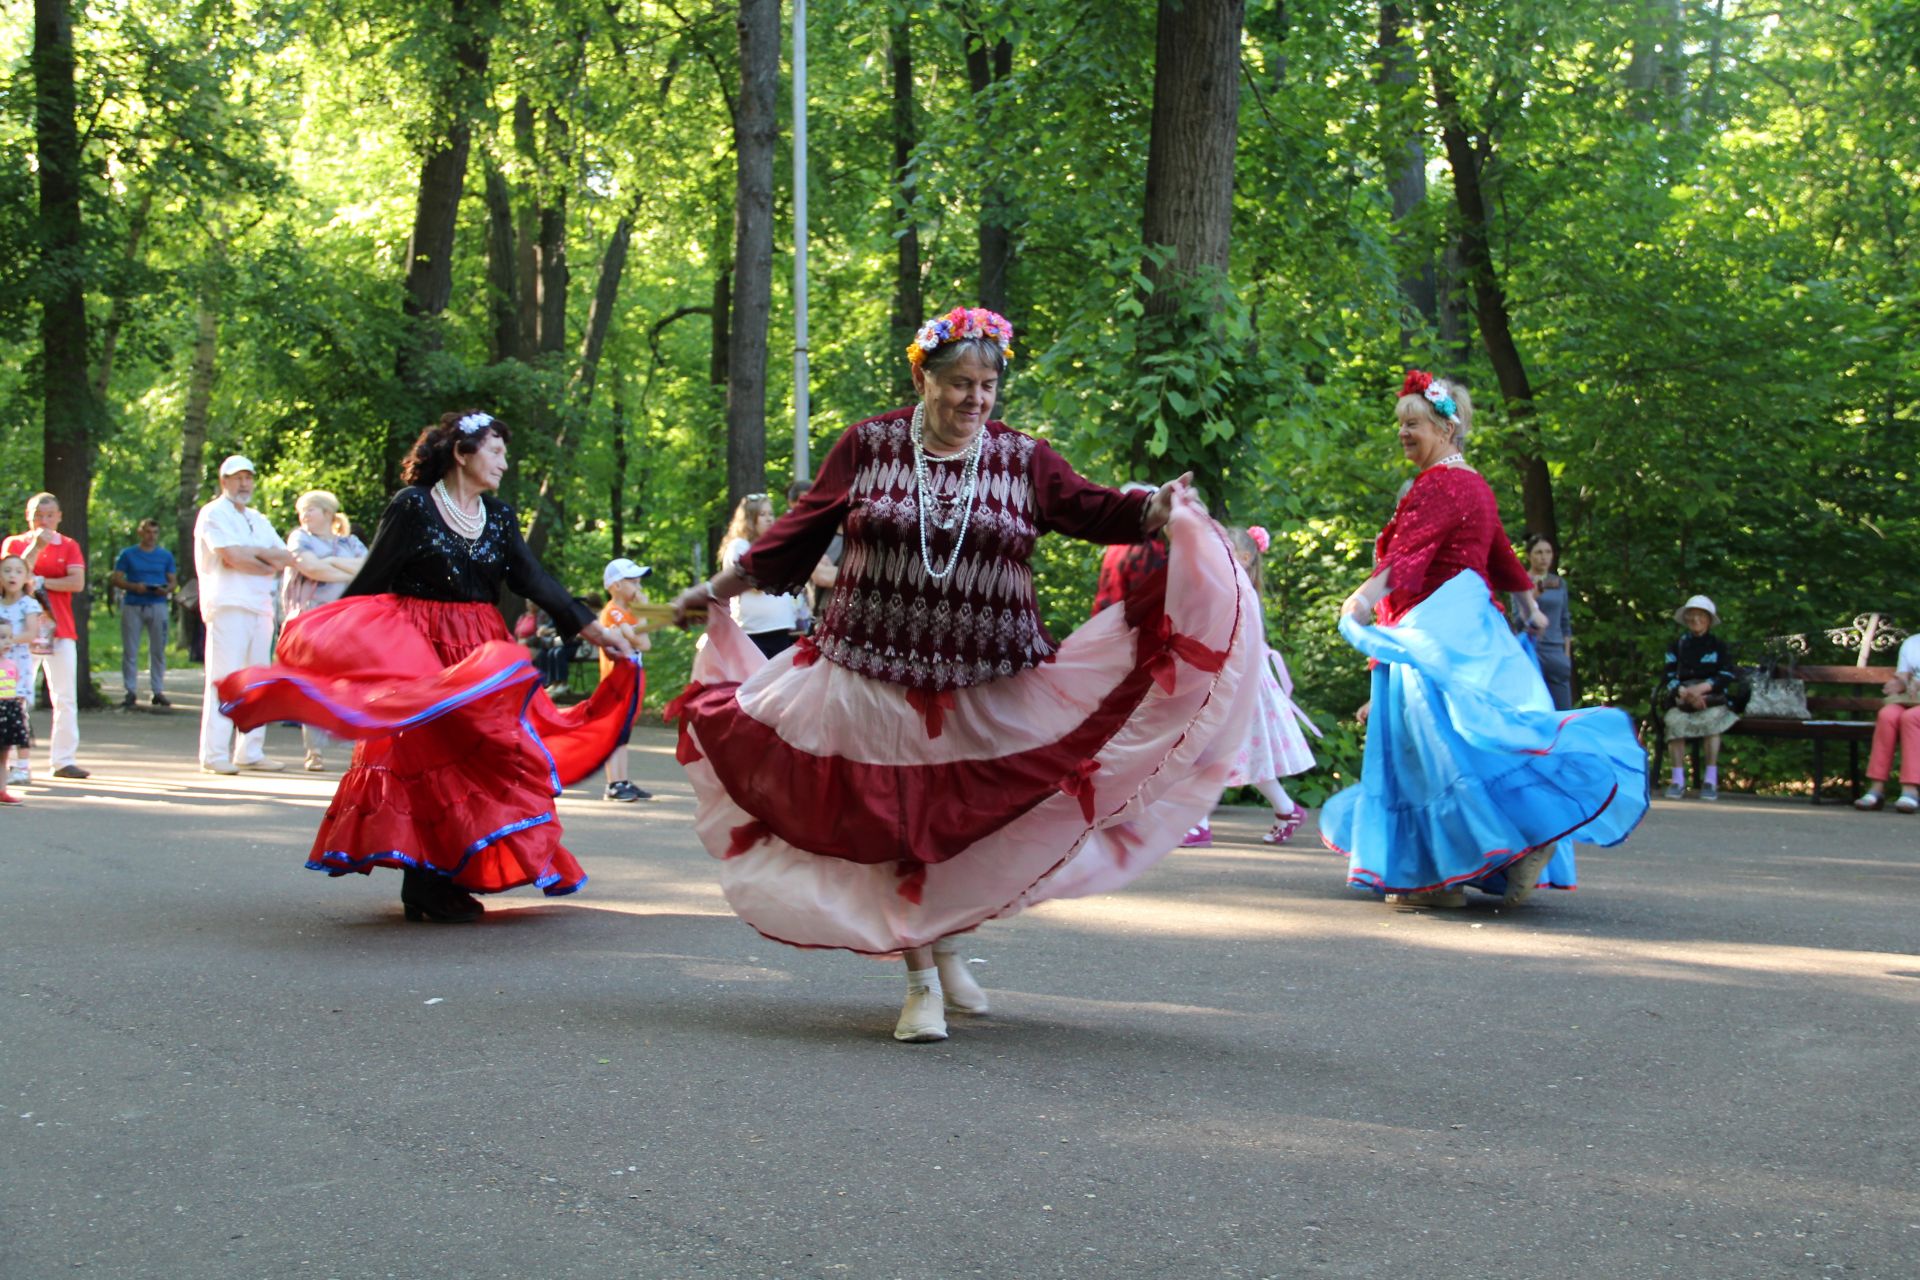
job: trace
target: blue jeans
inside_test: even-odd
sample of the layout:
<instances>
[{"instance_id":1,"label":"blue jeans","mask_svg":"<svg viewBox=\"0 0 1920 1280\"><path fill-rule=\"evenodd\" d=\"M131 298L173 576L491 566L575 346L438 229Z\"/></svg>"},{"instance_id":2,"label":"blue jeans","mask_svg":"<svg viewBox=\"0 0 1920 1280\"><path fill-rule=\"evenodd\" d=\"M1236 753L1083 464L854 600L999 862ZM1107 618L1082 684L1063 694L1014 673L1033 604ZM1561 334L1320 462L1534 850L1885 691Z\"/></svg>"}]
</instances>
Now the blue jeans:
<instances>
[{"instance_id":1,"label":"blue jeans","mask_svg":"<svg viewBox=\"0 0 1920 1280\"><path fill-rule=\"evenodd\" d=\"M143 629L148 640L150 693L157 694L164 692L165 654L169 628L168 605L163 602L142 604L123 601L120 614L123 686L129 697L136 693L138 651L140 636Z\"/></svg>"}]
</instances>

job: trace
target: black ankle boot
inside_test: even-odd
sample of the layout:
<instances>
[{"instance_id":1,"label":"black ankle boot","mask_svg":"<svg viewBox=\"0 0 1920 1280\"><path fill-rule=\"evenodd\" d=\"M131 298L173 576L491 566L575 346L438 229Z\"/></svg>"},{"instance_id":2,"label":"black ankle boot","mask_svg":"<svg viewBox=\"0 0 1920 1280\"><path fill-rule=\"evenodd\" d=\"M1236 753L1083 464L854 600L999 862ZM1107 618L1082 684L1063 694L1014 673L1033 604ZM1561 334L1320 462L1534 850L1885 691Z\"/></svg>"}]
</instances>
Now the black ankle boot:
<instances>
[{"instance_id":1,"label":"black ankle boot","mask_svg":"<svg viewBox=\"0 0 1920 1280\"><path fill-rule=\"evenodd\" d=\"M411 922L466 923L476 920L484 913L484 907L470 895L454 887L449 880L428 872L408 868L403 870L401 898L407 920Z\"/></svg>"}]
</instances>

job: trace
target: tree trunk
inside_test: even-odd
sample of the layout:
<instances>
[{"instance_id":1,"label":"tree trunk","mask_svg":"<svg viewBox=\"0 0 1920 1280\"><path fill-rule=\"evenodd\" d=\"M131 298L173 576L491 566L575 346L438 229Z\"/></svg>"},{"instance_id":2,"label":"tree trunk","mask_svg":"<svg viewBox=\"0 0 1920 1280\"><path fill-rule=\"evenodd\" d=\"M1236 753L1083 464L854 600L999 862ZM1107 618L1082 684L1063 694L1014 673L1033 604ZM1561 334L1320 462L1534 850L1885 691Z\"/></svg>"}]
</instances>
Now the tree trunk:
<instances>
[{"instance_id":1,"label":"tree trunk","mask_svg":"<svg viewBox=\"0 0 1920 1280\"><path fill-rule=\"evenodd\" d=\"M1142 269L1148 282L1136 345L1143 369L1154 369L1157 356L1187 352L1217 340L1215 302L1229 267L1243 13L1243 0L1159 0L1153 101L1144 203L1144 239L1150 250ZM1135 431L1128 459L1137 475L1156 454L1176 470L1192 468L1216 481L1226 474L1236 442L1206 437L1203 410L1168 384Z\"/></svg>"},{"instance_id":2,"label":"tree trunk","mask_svg":"<svg viewBox=\"0 0 1920 1280\"><path fill-rule=\"evenodd\" d=\"M492 357L495 364L521 358L524 351L512 192L504 176L490 161L486 166L484 192L488 216L488 270Z\"/></svg>"},{"instance_id":3,"label":"tree trunk","mask_svg":"<svg viewBox=\"0 0 1920 1280\"><path fill-rule=\"evenodd\" d=\"M567 259L567 188L563 179L570 165L569 131L564 118L550 108L546 113L547 145L552 161L550 172L556 176L550 202L543 203L539 213L539 239L537 248L539 316L538 352L543 355L561 352L566 348L567 307L570 276Z\"/></svg>"},{"instance_id":4,"label":"tree trunk","mask_svg":"<svg viewBox=\"0 0 1920 1280\"><path fill-rule=\"evenodd\" d=\"M195 335L186 401L182 420L181 447L175 508L176 559L183 583L194 576L193 534L200 498L212 394L216 372L220 296L219 292L223 250L217 247L196 291L194 307Z\"/></svg>"},{"instance_id":5,"label":"tree trunk","mask_svg":"<svg viewBox=\"0 0 1920 1280\"><path fill-rule=\"evenodd\" d=\"M712 257L715 263L715 272L710 303L710 352L709 379L712 386L720 387L728 385L728 354L731 343L731 317L733 274L732 249L732 217L728 211L716 212Z\"/></svg>"},{"instance_id":6,"label":"tree trunk","mask_svg":"<svg viewBox=\"0 0 1920 1280\"><path fill-rule=\"evenodd\" d=\"M624 394L620 391L616 379L616 389L613 396L610 429L613 460L613 472L610 480L609 503L608 507L612 555L618 557L626 555L625 504L626 499L628 454Z\"/></svg>"},{"instance_id":7,"label":"tree trunk","mask_svg":"<svg viewBox=\"0 0 1920 1280\"><path fill-rule=\"evenodd\" d=\"M902 8L889 30L889 57L891 77L896 266L890 325L890 352L903 351L912 340L922 321L921 265L915 192L917 183L911 171L916 138L910 15ZM903 403L915 397L907 364L896 360L895 399Z\"/></svg>"},{"instance_id":8,"label":"tree trunk","mask_svg":"<svg viewBox=\"0 0 1920 1280\"><path fill-rule=\"evenodd\" d=\"M1144 237L1147 245L1170 247L1174 253L1168 268L1150 261L1145 272L1156 286L1146 305L1151 315L1177 310L1179 286L1196 269L1226 270L1229 264L1243 8L1243 0L1159 0L1154 88L1145 201Z\"/></svg>"},{"instance_id":9,"label":"tree trunk","mask_svg":"<svg viewBox=\"0 0 1920 1280\"><path fill-rule=\"evenodd\" d=\"M997 178L990 176L981 188L977 232L979 262L978 305L1005 315L1010 310L1009 279L1012 251L1010 202ZM966 59L970 86L984 132L991 134L992 99L989 94L994 85L1011 75L1011 43L1003 38L988 48L984 35L968 27Z\"/></svg>"},{"instance_id":10,"label":"tree trunk","mask_svg":"<svg viewBox=\"0 0 1920 1280\"><path fill-rule=\"evenodd\" d=\"M1544 535L1560 546L1550 473L1542 452L1530 381L1513 334L1507 301L1493 261L1483 178L1485 159L1464 125L1450 74L1445 70L1443 57L1432 60L1432 80L1461 223L1460 250L1466 279L1472 291L1476 323L1521 447L1525 530Z\"/></svg>"},{"instance_id":11,"label":"tree trunk","mask_svg":"<svg viewBox=\"0 0 1920 1280\"><path fill-rule=\"evenodd\" d=\"M103 328L100 353L93 378L95 398L104 406L109 393L119 337L126 316L123 301L124 287L116 287L112 295ZM130 219L124 262L129 271L138 264L153 201L152 187L146 187Z\"/></svg>"},{"instance_id":12,"label":"tree trunk","mask_svg":"<svg viewBox=\"0 0 1920 1280\"><path fill-rule=\"evenodd\" d=\"M744 494L765 489L767 341L771 307L772 187L776 126L775 110L781 34L779 0L740 0L737 23L740 51L741 86L735 122L736 178L732 296L727 399L729 505L736 504Z\"/></svg>"},{"instance_id":13,"label":"tree trunk","mask_svg":"<svg viewBox=\"0 0 1920 1280\"><path fill-rule=\"evenodd\" d=\"M540 325L539 240L540 215L537 196L529 196L516 213L515 273L518 281L517 298L521 345L518 358L530 360L537 349ZM524 93L516 97L513 113L515 149L529 173L537 175L542 169L532 104Z\"/></svg>"},{"instance_id":14,"label":"tree trunk","mask_svg":"<svg viewBox=\"0 0 1920 1280\"><path fill-rule=\"evenodd\" d=\"M1686 88L1686 61L1682 42L1686 16L1684 0L1636 0L1631 57L1624 76L1629 95L1631 115L1641 123L1656 123L1682 104Z\"/></svg>"},{"instance_id":15,"label":"tree trunk","mask_svg":"<svg viewBox=\"0 0 1920 1280\"><path fill-rule=\"evenodd\" d=\"M447 119L444 133L432 142L422 164L414 222L408 246L403 310L408 321L395 364L400 379L421 403L418 418L433 416L423 372L424 359L444 345L439 320L450 300L452 289L452 258L457 220L471 140L470 111L485 79L489 50L488 28L498 0L450 0L455 77L442 96ZM401 421L390 426L385 457L388 489L398 488L400 464L419 424Z\"/></svg>"},{"instance_id":16,"label":"tree trunk","mask_svg":"<svg viewBox=\"0 0 1920 1280\"><path fill-rule=\"evenodd\" d=\"M31 69L33 80L40 251L39 290L43 370L43 475L46 488L58 497L63 511L63 531L88 549L92 440L102 413L89 378L89 338L84 292L85 261L82 228L81 146L76 122L75 61L71 10L66 0L35 0ZM84 590L73 597L77 636L77 692L81 706L100 706L91 678L87 594ZM92 548L95 566L100 563L100 549Z\"/></svg>"},{"instance_id":17,"label":"tree trunk","mask_svg":"<svg viewBox=\"0 0 1920 1280\"><path fill-rule=\"evenodd\" d=\"M1442 364L1455 369L1463 369L1471 359L1473 344L1473 328L1465 297L1467 276L1458 233L1448 237L1441 259L1436 291L1437 313L1437 333Z\"/></svg>"},{"instance_id":18,"label":"tree trunk","mask_svg":"<svg viewBox=\"0 0 1920 1280\"><path fill-rule=\"evenodd\" d=\"M1416 76L1412 54L1403 37L1408 18L1397 4L1383 3L1379 9L1378 48L1378 82L1383 88L1383 118L1390 123L1382 162L1387 174L1392 207L1399 290L1405 308L1433 328L1439 319L1436 276L1430 253L1423 253L1402 224L1425 201L1427 193L1424 144L1413 117L1401 107ZM1403 320L1401 327L1402 352L1410 352L1414 342L1415 327ZM1407 126L1397 146L1394 141L1401 121Z\"/></svg>"},{"instance_id":19,"label":"tree trunk","mask_svg":"<svg viewBox=\"0 0 1920 1280\"><path fill-rule=\"evenodd\" d=\"M620 217L604 253L575 370L568 387L567 400L575 410L583 409L591 400L606 339L615 307L633 230L633 213ZM536 556L543 554L560 514L558 488L564 477L564 468L548 468L540 484L526 541ZM569 425L573 415L563 411L554 439L556 457L565 458L569 447Z\"/></svg>"}]
</instances>

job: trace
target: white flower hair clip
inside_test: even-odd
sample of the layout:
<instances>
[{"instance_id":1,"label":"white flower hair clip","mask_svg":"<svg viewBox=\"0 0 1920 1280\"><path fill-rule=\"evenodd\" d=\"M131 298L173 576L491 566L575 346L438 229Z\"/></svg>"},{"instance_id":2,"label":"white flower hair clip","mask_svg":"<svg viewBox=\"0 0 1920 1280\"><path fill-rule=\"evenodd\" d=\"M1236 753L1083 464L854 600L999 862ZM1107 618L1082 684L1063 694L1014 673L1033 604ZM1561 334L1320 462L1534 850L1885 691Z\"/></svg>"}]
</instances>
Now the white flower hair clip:
<instances>
[{"instance_id":1,"label":"white flower hair clip","mask_svg":"<svg viewBox=\"0 0 1920 1280\"><path fill-rule=\"evenodd\" d=\"M460 418L456 424L458 430L465 435L471 435L491 425L494 421L492 416L484 412L476 412Z\"/></svg>"}]
</instances>

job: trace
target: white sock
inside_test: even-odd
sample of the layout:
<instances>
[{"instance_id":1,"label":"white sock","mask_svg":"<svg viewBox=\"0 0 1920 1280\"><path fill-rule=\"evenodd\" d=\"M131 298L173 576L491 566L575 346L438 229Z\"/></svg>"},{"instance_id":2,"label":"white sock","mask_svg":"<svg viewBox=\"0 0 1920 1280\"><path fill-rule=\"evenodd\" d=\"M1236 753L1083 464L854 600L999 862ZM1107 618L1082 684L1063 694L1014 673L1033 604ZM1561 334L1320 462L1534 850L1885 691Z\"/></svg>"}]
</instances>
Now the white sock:
<instances>
[{"instance_id":1,"label":"white sock","mask_svg":"<svg viewBox=\"0 0 1920 1280\"><path fill-rule=\"evenodd\" d=\"M1252 784L1267 802L1277 816L1284 816L1293 812L1296 806L1276 778L1259 781Z\"/></svg>"},{"instance_id":2,"label":"white sock","mask_svg":"<svg viewBox=\"0 0 1920 1280\"><path fill-rule=\"evenodd\" d=\"M924 987L936 994L944 994L943 987L937 967L920 970L907 969L907 984L909 991Z\"/></svg>"}]
</instances>

